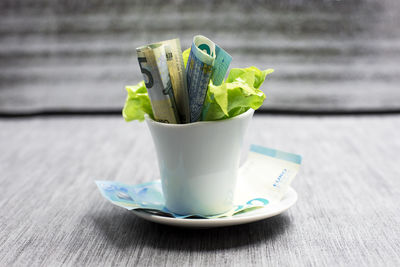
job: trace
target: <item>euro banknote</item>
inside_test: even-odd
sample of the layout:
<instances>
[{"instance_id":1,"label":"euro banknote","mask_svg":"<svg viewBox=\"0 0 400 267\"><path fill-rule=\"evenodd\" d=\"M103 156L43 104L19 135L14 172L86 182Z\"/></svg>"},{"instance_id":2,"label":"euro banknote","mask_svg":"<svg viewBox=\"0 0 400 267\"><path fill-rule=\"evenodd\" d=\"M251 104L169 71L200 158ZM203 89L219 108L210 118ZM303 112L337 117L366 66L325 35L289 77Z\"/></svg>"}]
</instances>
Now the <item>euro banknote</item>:
<instances>
[{"instance_id":1,"label":"euro banknote","mask_svg":"<svg viewBox=\"0 0 400 267\"><path fill-rule=\"evenodd\" d=\"M217 86L222 84L225 78L227 71L232 60L232 57L224 50L216 44L215 43L215 48L216 56L213 67L211 79L214 85L218 85Z\"/></svg>"},{"instance_id":2,"label":"euro banknote","mask_svg":"<svg viewBox=\"0 0 400 267\"><path fill-rule=\"evenodd\" d=\"M186 72L183 61L182 54L181 45L179 39L173 39L160 42L160 43L165 45L167 61L168 68L172 86L177 107L181 123L190 123L190 113L188 92L187 87Z\"/></svg>"},{"instance_id":3,"label":"euro banknote","mask_svg":"<svg viewBox=\"0 0 400 267\"><path fill-rule=\"evenodd\" d=\"M136 49L140 68L143 75L153 111L154 119L161 122L170 123L180 123L180 121L176 104L168 67L165 45L163 44L157 43L154 44L143 46ZM168 48L169 52L171 52L171 48Z\"/></svg>"},{"instance_id":4,"label":"euro banknote","mask_svg":"<svg viewBox=\"0 0 400 267\"><path fill-rule=\"evenodd\" d=\"M190 122L195 122L199 120L201 116L203 105L212 73L213 66L216 56L215 45L212 41L205 37L200 35L196 35L193 40L186 68L187 81L190 109Z\"/></svg>"},{"instance_id":5,"label":"euro banknote","mask_svg":"<svg viewBox=\"0 0 400 267\"><path fill-rule=\"evenodd\" d=\"M131 210L146 210L146 212L163 216L171 216L177 218L186 218L195 216L206 218L216 218L233 216L252 211L257 208L261 208L272 205L278 204L288 191L291 183L299 171L302 159L300 155L290 153L256 145L251 145L246 162L239 170L239 174L236 189L234 195L234 207L229 211L225 213L211 216L205 216L194 214L179 215L171 212L165 206L165 201L160 180L136 185L128 185L114 181L96 181L97 186L104 197L115 205Z\"/></svg>"}]
</instances>

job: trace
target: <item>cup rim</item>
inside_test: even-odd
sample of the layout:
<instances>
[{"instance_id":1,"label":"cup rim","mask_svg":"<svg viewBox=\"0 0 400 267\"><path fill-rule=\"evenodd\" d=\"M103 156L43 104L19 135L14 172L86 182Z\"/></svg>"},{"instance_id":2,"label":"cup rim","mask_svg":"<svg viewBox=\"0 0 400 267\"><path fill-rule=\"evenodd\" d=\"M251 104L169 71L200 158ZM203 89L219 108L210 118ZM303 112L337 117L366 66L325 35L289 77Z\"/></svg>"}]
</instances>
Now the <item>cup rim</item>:
<instances>
[{"instance_id":1,"label":"cup rim","mask_svg":"<svg viewBox=\"0 0 400 267\"><path fill-rule=\"evenodd\" d=\"M234 117L226 119L213 121L199 121L191 123L181 124L174 124L158 122L154 120L147 114L145 114L145 118L146 122L156 125L164 127L176 128L179 127L190 127L200 125L211 124L222 123L228 121L234 120L238 120L249 116L254 113L255 110L251 108L250 107L247 111Z\"/></svg>"}]
</instances>

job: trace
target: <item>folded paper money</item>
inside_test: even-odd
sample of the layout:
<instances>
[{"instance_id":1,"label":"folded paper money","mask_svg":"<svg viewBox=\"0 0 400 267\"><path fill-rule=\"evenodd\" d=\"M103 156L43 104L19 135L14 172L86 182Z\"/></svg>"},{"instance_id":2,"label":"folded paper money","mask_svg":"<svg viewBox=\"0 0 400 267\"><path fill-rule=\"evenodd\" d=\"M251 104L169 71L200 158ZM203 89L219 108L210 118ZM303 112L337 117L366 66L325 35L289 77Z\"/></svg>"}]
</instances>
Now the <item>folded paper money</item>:
<instances>
[{"instance_id":1,"label":"folded paper money","mask_svg":"<svg viewBox=\"0 0 400 267\"><path fill-rule=\"evenodd\" d=\"M228 71L232 58L225 50L209 39L201 35L195 35L191 47L182 53L180 42L178 38L145 45L136 49L140 70L145 80L135 85L126 86L127 96L123 111L123 116L126 121L138 120L144 122L144 115L148 114L154 120L166 123L187 123L199 121L210 121L221 120L234 117L243 113L250 109L256 110L261 107L266 96L260 88L268 74L272 73L273 69L260 70L256 67L240 68L234 68Z\"/></svg>"},{"instance_id":2,"label":"folded paper money","mask_svg":"<svg viewBox=\"0 0 400 267\"><path fill-rule=\"evenodd\" d=\"M195 122L200 120L206 95L208 90L208 86L211 79L214 85L221 85L225 77L232 58L228 53L216 44L204 36L198 35L193 38L193 42L189 54L186 67L187 80L190 108L190 122Z\"/></svg>"},{"instance_id":3,"label":"folded paper money","mask_svg":"<svg viewBox=\"0 0 400 267\"><path fill-rule=\"evenodd\" d=\"M233 216L264 207L275 202L279 202L286 193L289 188L290 184L297 174L301 163L301 156L294 154L260 146L256 145L251 145L247 160L243 166L239 169L239 173L234 200L234 207L229 211L225 213L211 216L204 216L196 214L191 214L181 215L172 213L166 208L161 186L160 180L137 185L128 185L113 181L95 181L102 195L113 204L131 210L137 209L144 210L154 214L179 218L199 217L204 218L219 218Z\"/></svg>"}]
</instances>

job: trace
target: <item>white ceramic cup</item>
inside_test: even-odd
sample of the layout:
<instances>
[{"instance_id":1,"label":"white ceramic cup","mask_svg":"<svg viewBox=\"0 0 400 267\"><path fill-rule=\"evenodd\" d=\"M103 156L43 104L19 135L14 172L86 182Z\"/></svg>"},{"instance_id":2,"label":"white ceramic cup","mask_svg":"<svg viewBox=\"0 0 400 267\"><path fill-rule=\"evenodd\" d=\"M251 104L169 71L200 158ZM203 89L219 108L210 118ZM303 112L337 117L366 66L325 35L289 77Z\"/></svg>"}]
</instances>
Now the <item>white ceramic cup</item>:
<instances>
[{"instance_id":1,"label":"white ceramic cup","mask_svg":"<svg viewBox=\"0 0 400 267\"><path fill-rule=\"evenodd\" d=\"M231 209L233 205L233 200L239 165L243 138L255 110L251 109L246 112L231 119L216 121L198 122L187 124L169 124L157 122L147 116L146 121L152 135L156 150L161 177L162 187L167 209L177 214L185 215L189 214L208 215L220 214Z\"/></svg>"}]
</instances>

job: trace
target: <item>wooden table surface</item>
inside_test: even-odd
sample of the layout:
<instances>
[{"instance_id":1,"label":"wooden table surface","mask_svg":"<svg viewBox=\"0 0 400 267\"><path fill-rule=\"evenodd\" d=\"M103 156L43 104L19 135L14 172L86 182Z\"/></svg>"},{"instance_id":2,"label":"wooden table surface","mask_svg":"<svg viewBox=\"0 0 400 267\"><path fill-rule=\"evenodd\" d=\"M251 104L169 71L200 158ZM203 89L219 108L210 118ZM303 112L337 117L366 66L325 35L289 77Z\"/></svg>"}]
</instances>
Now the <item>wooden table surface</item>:
<instances>
[{"instance_id":1,"label":"wooden table surface","mask_svg":"<svg viewBox=\"0 0 400 267\"><path fill-rule=\"evenodd\" d=\"M126 210L114 206L102 198L94 183L95 179L114 180L133 184L158 179L154 147L145 124L124 122L120 117L70 117L0 120L0 266L16 265L33 266L42 265L49 266L64 265L83 266L137 265L144 266L218 265L249 266L257 265L330 266L334 265L361 266L400 266L400 173L399 162L400 140L399 136L400 116L336 117L291 117L258 115L254 117L245 142L259 144L303 155L303 163L300 173L292 184L299 196L297 204L282 215L250 224L216 229L194 230L169 227L145 221Z\"/></svg>"}]
</instances>

